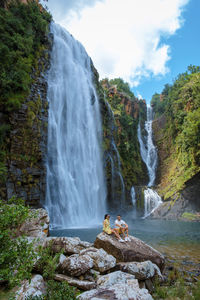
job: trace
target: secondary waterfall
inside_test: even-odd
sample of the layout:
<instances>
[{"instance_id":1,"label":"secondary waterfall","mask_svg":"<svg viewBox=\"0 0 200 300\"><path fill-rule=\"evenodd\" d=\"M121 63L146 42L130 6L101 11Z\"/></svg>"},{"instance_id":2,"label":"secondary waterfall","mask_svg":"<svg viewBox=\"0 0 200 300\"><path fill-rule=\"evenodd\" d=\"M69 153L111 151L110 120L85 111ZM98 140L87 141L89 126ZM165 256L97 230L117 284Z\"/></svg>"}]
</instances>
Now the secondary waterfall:
<instances>
[{"instance_id":1,"label":"secondary waterfall","mask_svg":"<svg viewBox=\"0 0 200 300\"><path fill-rule=\"evenodd\" d=\"M153 143L153 135L152 128L153 114L152 107L148 105L147 108L147 120L145 123L145 129L147 133L147 135L144 143L144 139L142 137L140 123L138 126L138 140L139 140L141 156L147 167L148 171L149 178L148 187L150 187L154 185L156 176L157 158L157 150ZM148 216L162 203L161 198L157 193L157 192L149 188L144 191L144 217Z\"/></svg>"},{"instance_id":2,"label":"secondary waterfall","mask_svg":"<svg viewBox=\"0 0 200 300\"><path fill-rule=\"evenodd\" d=\"M135 206L136 202L136 200L135 189L133 185L131 188L131 197L132 205Z\"/></svg>"},{"instance_id":3,"label":"secondary waterfall","mask_svg":"<svg viewBox=\"0 0 200 300\"><path fill-rule=\"evenodd\" d=\"M91 69L91 60L87 54L83 46L71 36L68 32L58 25L51 23L51 31L53 35L53 45L51 61L51 67L49 72L48 81L49 116L48 129L48 146L47 169L47 185L45 206L50 216L51 226L64 228L75 227L86 227L101 223L106 209L106 188L102 162L100 145L102 141L101 122L98 99L93 84L93 75Z\"/></svg>"},{"instance_id":4,"label":"secondary waterfall","mask_svg":"<svg viewBox=\"0 0 200 300\"><path fill-rule=\"evenodd\" d=\"M161 198L156 191L153 190L149 188L144 191L144 200L145 198L144 205L144 218L148 217L151 213L156 210L156 209L162 202Z\"/></svg>"},{"instance_id":5,"label":"secondary waterfall","mask_svg":"<svg viewBox=\"0 0 200 300\"><path fill-rule=\"evenodd\" d=\"M141 156L146 165L148 170L149 180L148 186L150 187L154 185L156 175L157 157L157 152L156 148L153 143L152 130L152 123L153 117L152 108L151 106L147 106L147 120L145 123L145 128L147 133L146 142L145 144L143 140L141 133L141 127L139 123L138 128L138 140L139 140Z\"/></svg>"}]
</instances>

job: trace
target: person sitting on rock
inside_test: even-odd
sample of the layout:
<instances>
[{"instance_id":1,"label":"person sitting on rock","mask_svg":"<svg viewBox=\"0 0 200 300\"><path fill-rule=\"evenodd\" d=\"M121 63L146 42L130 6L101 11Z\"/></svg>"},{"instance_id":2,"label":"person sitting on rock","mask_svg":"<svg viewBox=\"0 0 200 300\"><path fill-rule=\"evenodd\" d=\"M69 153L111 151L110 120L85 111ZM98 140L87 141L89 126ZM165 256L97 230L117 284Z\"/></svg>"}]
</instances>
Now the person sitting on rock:
<instances>
[{"instance_id":1,"label":"person sitting on rock","mask_svg":"<svg viewBox=\"0 0 200 300\"><path fill-rule=\"evenodd\" d=\"M124 242L123 238L122 240L118 232L118 229L116 228L112 229L110 226L110 215L108 214L106 214L104 218L103 227L103 231L108 234L111 235L109 234L114 234L117 238L119 242Z\"/></svg>"},{"instance_id":2,"label":"person sitting on rock","mask_svg":"<svg viewBox=\"0 0 200 300\"><path fill-rule=\"evenodd\" d=\"M128 235L128 225L122 220L120 215L118 215L116 220L115 221L115 225L119 235L122 234L126 242L127 241L131 241L131 240ZM125 236L125 232L126 234L128 236Z\"/></svg>"}]
</instances>

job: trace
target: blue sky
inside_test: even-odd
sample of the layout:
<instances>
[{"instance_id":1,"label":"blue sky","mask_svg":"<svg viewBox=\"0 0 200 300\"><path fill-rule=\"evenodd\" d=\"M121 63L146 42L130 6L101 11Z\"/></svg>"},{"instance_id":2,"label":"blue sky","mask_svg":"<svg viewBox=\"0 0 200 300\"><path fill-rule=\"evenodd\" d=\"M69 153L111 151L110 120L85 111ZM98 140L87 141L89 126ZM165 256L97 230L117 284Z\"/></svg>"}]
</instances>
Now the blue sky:
<instances>
[{"instance_id":1,"label":"blue sky","mask_svg":"<svg viewBox=\"0 0 200 300\"><path fill-rule=\"evenodd\" d=\"M110 78L121 77L130 84L135 95L144 98L148 103L155 92L160 93L166 83L172 83L178 74L184 72L189 64L199 65L200 39L199 40L200 18L200 0L92 0L49 0L48 5L49 9L52 14L55 21L64 27L78 40L82 43L91 57L99 73L101 78Z\"/></svg>"},{"instance_id":2,"label":"blue sky","mask_svg":"<svg viewBox=\"0 0 200 300\"><path fill-rule=\"evenodd\" d=\"M200 26L200 0L191 0L187 5L184 10L183 15L184 23L182 27L172 36L167 39L167 43L171 46L171 52L170 54L171 58L166 65L169 67L169 72L165 75L156 77L152 76L149 78L143 79L137 88L133 88L133 90L137 95L137 91L148 101L155 92L161 93L164 85L168 83L171 84L178 74L185 72L187 68L190 64L195 65L200 65L200 32L199 34Z\"/></svg>"}]
</instances>

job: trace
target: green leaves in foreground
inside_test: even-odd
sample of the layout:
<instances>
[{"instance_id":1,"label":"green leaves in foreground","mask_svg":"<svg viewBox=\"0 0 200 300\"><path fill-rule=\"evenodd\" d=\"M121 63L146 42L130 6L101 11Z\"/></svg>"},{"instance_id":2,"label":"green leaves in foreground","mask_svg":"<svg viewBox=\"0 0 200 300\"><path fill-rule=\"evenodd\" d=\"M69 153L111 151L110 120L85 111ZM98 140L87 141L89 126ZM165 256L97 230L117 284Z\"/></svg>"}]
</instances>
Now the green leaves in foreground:
<instances>
[{"instance_id":1,"label":"green leaves in foreground","mask_svg":"<svg viewBox=\"0 0 200 300\"><path fill-rule=\"evenodd\" d=\"M22 280L26 278L29 279L31 278L31 269L32 271L34 257L35 257L32 244L28 242L25 238L21 237L17 237L17 231L19 227L29 216L29 209L24 206L21 199L12 198L12 200L10 200L10 204L5 203L4 201L0 200L0 281L4 281L7 282L9 287L12 287L16 285ZM11 202L19 203L16 205Z\"/></svg>"}]
</instances>

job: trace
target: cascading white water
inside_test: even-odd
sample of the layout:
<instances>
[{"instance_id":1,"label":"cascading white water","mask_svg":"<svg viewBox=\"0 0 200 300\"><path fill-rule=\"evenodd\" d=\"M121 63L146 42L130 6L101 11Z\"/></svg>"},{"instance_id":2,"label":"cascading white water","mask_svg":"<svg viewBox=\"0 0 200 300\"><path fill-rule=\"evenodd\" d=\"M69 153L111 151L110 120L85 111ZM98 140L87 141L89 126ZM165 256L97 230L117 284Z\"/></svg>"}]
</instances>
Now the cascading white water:
<instances>
[{"instance_id":1,"label":"cascading white water","mask_svg":"<svg viewBox=\"0 0 200 300\"><path fill-rule=\"evenodd\" d=\"M106 191L100 145L102 141L101 122L98 99L93 84L93 77L91 69L91 60L87 54L83 46L71 36L68 32L58 25L51 23L51 30L53 37L53 45L51 63L48 79L48 89L49 111L48 134L47 180L47 186L45 206L49 214L52 227L61 227L61 228L93 226L102 222L106 207Z\"/></svg>"},{"instance_id":2,"label":"cascading white water","mask_svg":"<svg viewBox=\"0 0 200 300\"><path fill-rule=\"evenodd\" d=\"M145 128L147 132L147 149L146 164L148 169L149 177L149 181L148 185L149 187L153 186L155 181L156 175L157 157L157 152L156 148L153 143L152 125L153 117L152 107L151 106L147 106L147 120L145 123Z\"/></svg>"},{"instance_id":3,"label":"cascading white water","mask_svg":"<svg viewBox=\"0 0 200 300\"><path fill-rule=\"evenodd\" d=\"M156 209L162 202L161 198L156 191L153 190L149 188L144 191L144 196L145 200L144 205L144 218L148 217L151 213L156 210Z\"/></svg>"},{"instance_id":4,"label":"cascading white water","mask_svg":"<svg viewBox=\"0 0 200 300\"><path fill-rule=\"evenodd\" d=\"M147 167L149 178L148 187L150 187L154 185L156 176L157 158L157 152L156 148L153 143L153 137L152 126L153 116L152 107L148 105L147 108L147 120L145 123L145 128L147 133L146 142L146 146L142 138L141 131L141 127L139 123L138 128L138 138L140 146L140 150L141 156ZM157 192L149 188L148 189L144 191L144 217L148 216L162 203L161 198L157 193Z\"/></svg>"},{"instance_id":5,"label":"cascading white water","mask_svg":"<svg viewBox=\"0 0 200 300\"><path fill-rule=\"evenodd\" d=\"M157 152L156 148L153 143L152 130L152 119L153 121L152 107L148 105L147 108L147 120L145 123L145 127L147 134L147 138L146 145L144 144L141 133L141 127L139 123L138 128L138 140L139 140L141 156L146 165L148 170L149 180L148 187L153 186L155 181L156 174L157 158Z\"/></svg>"},{"instance_id":6,"label":"cascading white water","mask_svg":"<svg viewBox=\"0 0 200 300\"><path fill-rule=\"evenodd\" d=\"M131 195L132 205L135 206L136 202L136 200L135 189L133 185L131 188Z\"/></svg>"}]
</instances>

